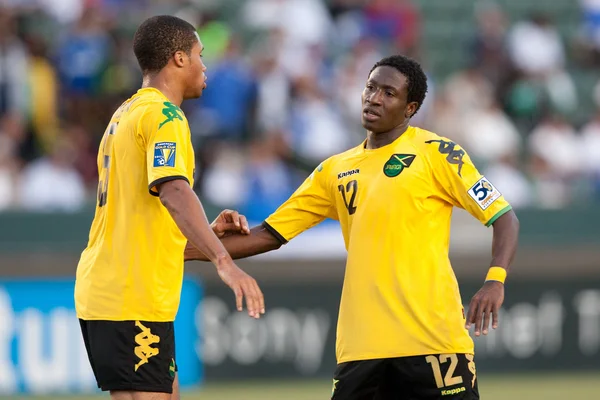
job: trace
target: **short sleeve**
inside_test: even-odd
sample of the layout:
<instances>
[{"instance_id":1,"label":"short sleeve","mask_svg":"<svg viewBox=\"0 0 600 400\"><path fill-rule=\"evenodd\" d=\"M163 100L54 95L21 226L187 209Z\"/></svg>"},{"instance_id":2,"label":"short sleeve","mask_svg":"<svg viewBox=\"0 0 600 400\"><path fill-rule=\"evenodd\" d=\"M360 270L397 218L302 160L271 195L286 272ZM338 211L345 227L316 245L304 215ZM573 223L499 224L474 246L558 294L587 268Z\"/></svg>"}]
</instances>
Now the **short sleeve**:
<instances>
[{"instance_id":1,"label":"short sleeve","mask_svg":"<svg viewBox=\"0 0 600 400\"><path fill-rule=\"evenodd\" d=\"M158 196L157 185L171 180L180 179L190 182L190 177L194 172L188 170L187 156L191 149L190 131L182 110L177 106L169 102L150 106L144 115L141 122L143 135L145 139L148 186L151 195Z\"/></svg>"},{"instance_id":2,"label":"short sleeve","mask_svg":"<svg viewBox=\"0 0 600 400\"><path fill-rule=\"evenodd\" d=\"M429 154L435 180L444 197L454 205L466 210L486 226L490 226L501 216L512 209L510 205L498 190L488 179L481 175L464 149L450 140L442 138L438 140L430 140L425 143L431 146L435 146Z\"/></svg>"},{"instance_id":3,"label":"short sleeve","mask_svg":"<svg viewBox=\"0 0 600 400\"><path fill-rule=\"evenodd\" d=\"M327 178L327 167L325 162L317 167L313 172L292 195L291 197L263 222L264 226L284 244L306 230L318 224L327 218L337 219L337 214L328 189Z\"/></svg>"}]
</instances>

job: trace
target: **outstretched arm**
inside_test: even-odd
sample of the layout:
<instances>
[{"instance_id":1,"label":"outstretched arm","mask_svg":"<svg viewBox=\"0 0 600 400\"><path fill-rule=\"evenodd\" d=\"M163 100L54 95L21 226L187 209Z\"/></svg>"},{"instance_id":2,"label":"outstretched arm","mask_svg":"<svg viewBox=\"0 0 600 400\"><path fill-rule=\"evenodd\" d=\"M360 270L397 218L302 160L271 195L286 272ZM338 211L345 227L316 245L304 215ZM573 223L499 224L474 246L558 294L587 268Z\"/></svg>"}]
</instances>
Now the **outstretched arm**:
<instances>
[{"instance_id":1,"label":"outstretched arm","mask_svg":"<svg viewBox=\"0 0 600 400\"><path fill-rule=\"evenodd\" d=\"M466 329L470 329L471 325L475 325L475 336L482 334L487 335L491 315L493 329L498 328L498 313L503 302L504 298L504 279L516 253L518 238L519 222L514 212L512 210L499 217L493 224L492 261L490 271L482 288L478 291L470 302L468 314L466 320Z\"/></svg>"},{"instance_id":2,"label":"outstretched arm","mask_svg":"<svg viewBox=\"0 0 600 400\"><path fill-rule=\"evenodd\" d=\"M233 259L238 259L248 257L277 249L301 233L320 223L326 218L338 219L331 197L327 178L329 171L328 164L324 161L303 183L287 201L283 204L260 225L254 227L248 231L246 219L235 211L225 210L212 225L213 229L221 239L223 245ZM204 253L188 243L185 250L184 257L186 261L191 260L209 261Z\"/></svg>"},{"instance_id":3,"label":"outstretched arm","mask_svg":"<svg viewBox=\"0 0 600 400\"><path fill-rule=\"evenodd\" d=\"M237 309L241 311L243 298L245 297L247 309L251 317L259 318L261 313L264 313L264 297L256 281L235 265L230 256L209 225L201 203L187 182L179 179L174 179L157 186L161 202L169 212L177 225L186 238L198 248L202 249L202 253L208 255L207 260L213 262L221 279L235 292Z\"/></svg>"},{"instance_id":4,"label":"outstretched arm","mask_svg":"<svg viewBox=\"0 0 600 400\"><path fill-rule=\"evenodd\" d=\"M508 271L513 260L517 249L519 229L519 222L515 213L511 210L496 220L493 224L492 259L491 266L496 266L501 267Z\"/></svg>"},{"instance_id":5,"label":"outstretched arm","mask_svg":"<svg viewBox=\"0 0 600 400\"><path fill-rule=\"evenodd\" d=\"M278 238L263 224L252 228L249 234L239 233L235 233L221 238L222 244L233 259L238 259L248 257L259 254L278 249L284 242ZM196 248L189 242L185 250L184 257L186 261L192 260L209 261L209 258Z\"/></svg>"}]
</instances>

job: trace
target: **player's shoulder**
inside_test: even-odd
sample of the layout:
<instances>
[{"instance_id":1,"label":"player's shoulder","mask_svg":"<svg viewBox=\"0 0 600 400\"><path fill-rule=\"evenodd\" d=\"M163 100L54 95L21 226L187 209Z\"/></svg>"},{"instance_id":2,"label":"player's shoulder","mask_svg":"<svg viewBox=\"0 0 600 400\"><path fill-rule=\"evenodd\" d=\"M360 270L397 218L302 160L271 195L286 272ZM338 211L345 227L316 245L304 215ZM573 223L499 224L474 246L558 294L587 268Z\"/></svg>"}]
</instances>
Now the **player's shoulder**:
<instances>
[{"instance_id":1,"label":"player's shoulder","mask_svg":"<svg viewBox=\"0 0 600 400\"><path fill-rule=\"evenodd\" d=\"M463 155L465 154L464 149L456 142L449 138L421 128L415 128L416 130L414 145L421 153L423 155L429 159L434 158Z\"/></svg>"},{"instance_id":2,"label":"player's shoulder","mask_svg":"<svg viewBox=\"0 0 600 400\"><path fill-rule=\"evenodd\" d=\"M318 170L326 172L334 170L339 166L351 162L358 156L362 153L361 150L364 145L364 142L361 142L360 144L343 152L335 154L331 156L322 162L316 169Z\"/></svg>"},{"instance_id":3,"label":"player's shoulder","mask_svg":"<svg viewBox=\"0 0 600 400\"><path fill-rule=\"evenodd\" d=\"M164 120L165 118L169 121L187 121L183 110L178 106L169 101L158 90L149 88L139 90L125 103L129 103L129 109L131 113L135 113L141 119L159 119Z\"/></svg>"}]
</instances>

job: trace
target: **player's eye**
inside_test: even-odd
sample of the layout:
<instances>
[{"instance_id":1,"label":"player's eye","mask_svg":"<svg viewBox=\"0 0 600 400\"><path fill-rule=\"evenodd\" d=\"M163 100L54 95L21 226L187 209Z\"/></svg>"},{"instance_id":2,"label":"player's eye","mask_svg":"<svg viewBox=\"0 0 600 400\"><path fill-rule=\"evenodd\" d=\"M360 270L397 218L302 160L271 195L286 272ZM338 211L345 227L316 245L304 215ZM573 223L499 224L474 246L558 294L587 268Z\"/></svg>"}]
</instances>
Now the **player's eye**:
<instances>
[{"instance_id":1,"label":"player's eye","mask_svg":"<svg viewBox=\"0 0 600 400\"><path fill-rule=\"evenodd\" d=\"M386 91L385 94L386 92L386 96L391 97L395 96L394 95L394 93L390 91Z\"/></svg>"},{"instance_id":2,"label":"player's eye","mask_svg":"<svg viewBox=\"0 0 600 400\"><path fill-rule=\"evenodd\" d=\"M367 84L366 87L367 89L371 90L375 87L371 84Z\"/></svg>"}]
</instances>

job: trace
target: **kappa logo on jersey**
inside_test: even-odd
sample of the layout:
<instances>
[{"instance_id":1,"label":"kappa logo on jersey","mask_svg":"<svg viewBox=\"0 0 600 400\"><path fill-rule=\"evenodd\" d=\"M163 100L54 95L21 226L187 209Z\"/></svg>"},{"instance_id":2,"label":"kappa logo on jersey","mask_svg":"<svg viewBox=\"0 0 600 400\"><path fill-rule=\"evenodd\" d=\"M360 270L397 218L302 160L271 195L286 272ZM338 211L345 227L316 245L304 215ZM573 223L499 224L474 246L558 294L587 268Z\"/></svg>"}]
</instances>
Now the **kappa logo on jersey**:
<instances>
[{"instance_id":1,"label":"kappa logo on jersey","mask_svg":"<svg viewBox=\"0 0 600 400\"><path fill-rule=\"evenodd\" d=\"M176 146L176 142L159 142L155 144L154 155L154 160L153 167L162 167L166 166L171 167L175 167Z\"/></svg>"},{"instance_id":2,"label":"kappa logo on jersey","mask_svg":"<svg viewBox=\"0 0 600 400\"><path fill-rule=\"evenodd\" d=\"M384 174L388 177L392 178L397 176L406 168L410 167L410 166L416 157L416 155L412 154L393 154L390 158L384 165L383 170Z\"/></svg>"},{"instance_id":3,"label":"kappa logo on jersey","mask_svg":"<svg viewBox=\"0 0 600 400\"><path fill-rule=\"evenodd\" d=\"M183 111L179 107L174 104L170 102L163 102L164 106L165 106L162 110L163 115L167 118L159 124L159 129L168 122L172 122L176 119L183 121L182 115Z\"/></svg>"},{"instance_id":4,"label":"kappa logo on jersey","mask_svg":"<svg viewBox=\"0 0 600 400\"><path fill-rule=\"evenodd\" d=\"M484 177L478 181L469 189L468 193L473 199L479 205L481 209L485 210L497 199L501 197L501 193Z\"/></svg>"},{"instance_id":5,"label":"kappa logo on jersey","mask_svg":"<svg viewBox=\"0 0 600 400\"><path fill-rule=\"evenodd\" d=\"M429 141L424 142L428 144L435 143L439 143L438 151L442 154L446 154L447 155L446 159L450 164L454 164L458 165L458 175L461 176L461 171L464 164L463 159L465 151L459 148L457 144L451 141L435 140L429 140Z\"/></svg>"},{"instance_id":6,"label":"kappa logo on jersey","mask_svg":"<svg viewBox=\"0 0 600 400\"><path fill-rule=\"evenodd\" d=\"M357 174L360 172L359 169L353 169L353 170L342 172L338 174L338 179L356 174Z\"/></svg>"}]
</instances>

